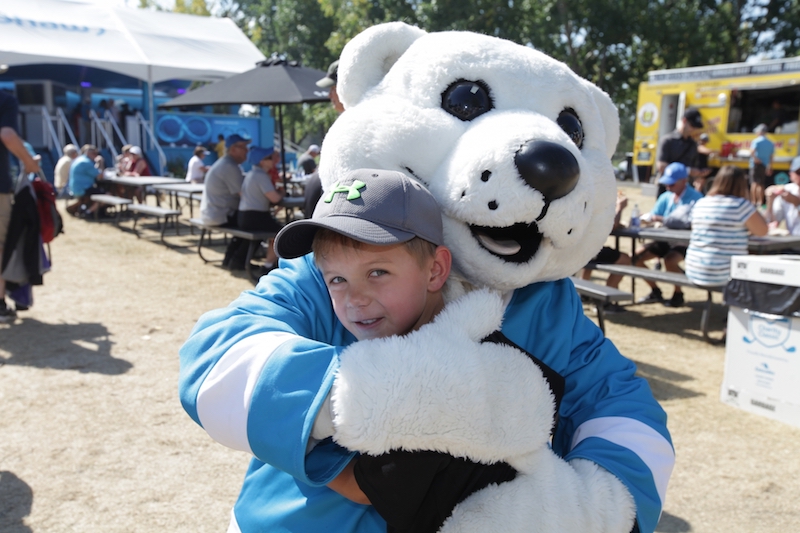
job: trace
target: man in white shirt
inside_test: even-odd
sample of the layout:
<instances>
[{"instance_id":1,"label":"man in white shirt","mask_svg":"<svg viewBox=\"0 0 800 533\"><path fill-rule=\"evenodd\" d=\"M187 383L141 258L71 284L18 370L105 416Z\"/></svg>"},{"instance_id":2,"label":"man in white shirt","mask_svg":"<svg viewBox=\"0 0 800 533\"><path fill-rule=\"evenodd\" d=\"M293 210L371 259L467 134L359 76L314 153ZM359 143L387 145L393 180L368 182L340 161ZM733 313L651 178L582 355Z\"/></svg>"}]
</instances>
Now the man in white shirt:
<instances>
[{"instance_id":1,"label":"man in white shirt","mask_svg":"<svg viewBox=\"0 0 800 533\"><path fill-rule=\"evenodd\" d=\"M772 185L766 189L767 209L766 216L770 228L776 228L781 221L785 221L786 227L791 235L800 236L800 196L800 156L793 158L790 167L790 177L791 183L784 185Z\"/></svg>"},{"instance_id":2,"label":"man in white shirt","mask_svg":"<svg viewBox=\"0 0 800 533\"><path fill-rule=\"evenodd\" d=\"M208 152L203 146L197 146L193 152L193 157L189 160L187 168L186 182L202 184L204 181L205 175L210 167L204 164L203 158L204 159Z\"/></svg>"},{"instance_id":3,"label":"man in white shirt","mask_svg":"<svg viewBox=\"0 0 800 533\"><path fill-rule=\"evenodd\" d=\"M74 159L78 157L79 152L76 146L72 144L66 144L63 149L63 156L57 161L54 172L55 186L58 193L60 193L68 186L69 178L70 168Z\"/></svg>"}]
</instances>

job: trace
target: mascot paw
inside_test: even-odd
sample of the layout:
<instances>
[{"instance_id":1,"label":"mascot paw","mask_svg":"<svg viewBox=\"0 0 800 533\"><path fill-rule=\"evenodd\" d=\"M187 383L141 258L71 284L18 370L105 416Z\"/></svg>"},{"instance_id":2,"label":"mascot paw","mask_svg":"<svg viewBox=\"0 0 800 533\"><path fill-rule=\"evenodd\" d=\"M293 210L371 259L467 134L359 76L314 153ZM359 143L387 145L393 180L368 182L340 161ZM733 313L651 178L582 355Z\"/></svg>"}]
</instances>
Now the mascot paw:
<instances>
[{"instance_id":1,"label":"mascot paw","mask_svg":"<svg viewBox=\"0 0 800 533\"><path fill-rule=\"evenodd\" d=\"M548 441L554 410L554 401L549 387L539 368L522 352L510 346L480 342L483 338L500 327L504 307L500 296L487 290L477 290L449 303L433 322L408 335L359 342L342 351L340 368L334 383L332 395L334 439L345 448L376 455L396 449L441 451L457 456L490 463L525 454L540 447Z\"/></svg>"},{"instance_id":2,"label":"mascot paw","mask_svg":"<svg viewBox=\"0 0 800 533\"><path fill-rule=\"evenodd\" d=\"M589 461L577 459L568 464L546 447L511 462L520 471L515 480L498 485L492 485L470 496L456 507L441 529L440 533L630 533L634 525L635 511L633 499L622 483L610 473Z\"/></svg>"}]
</instances>

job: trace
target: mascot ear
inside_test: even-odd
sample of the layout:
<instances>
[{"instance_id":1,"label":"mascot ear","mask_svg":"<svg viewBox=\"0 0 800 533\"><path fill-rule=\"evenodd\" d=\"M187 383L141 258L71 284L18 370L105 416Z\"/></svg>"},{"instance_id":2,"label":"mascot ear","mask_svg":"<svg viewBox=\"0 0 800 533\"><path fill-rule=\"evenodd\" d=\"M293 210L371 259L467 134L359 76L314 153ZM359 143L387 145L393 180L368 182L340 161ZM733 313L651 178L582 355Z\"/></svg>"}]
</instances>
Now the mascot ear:
<instances>
[{"instance_id":1,"label":"mascot ear","mask_svg":"<svg viewBox=\"0 0 800 533\"><path fill-rule=\"evenodd\" d=\"M356 105L368 90L380 83L380 82L399 58L411 45L415 40L426 34L424 30L399 22L392 22L374 26L365 30L349 41L341 53L338 71L337 93L346 108Z\"/></svg>"},{"instance_id":2,"label":"mascot ear","mask_svg":"<svg viewBox=\"0 0 800 533\"><path fill-rule=\"evenodd\" d=\"M593 84L581 78L581 82L588 88L599 111L604 124L606 135L605 140L607 156L613 157L620 135L620 129L618 111L608 94L603 91Z\"/></svg>"}]
</instances>

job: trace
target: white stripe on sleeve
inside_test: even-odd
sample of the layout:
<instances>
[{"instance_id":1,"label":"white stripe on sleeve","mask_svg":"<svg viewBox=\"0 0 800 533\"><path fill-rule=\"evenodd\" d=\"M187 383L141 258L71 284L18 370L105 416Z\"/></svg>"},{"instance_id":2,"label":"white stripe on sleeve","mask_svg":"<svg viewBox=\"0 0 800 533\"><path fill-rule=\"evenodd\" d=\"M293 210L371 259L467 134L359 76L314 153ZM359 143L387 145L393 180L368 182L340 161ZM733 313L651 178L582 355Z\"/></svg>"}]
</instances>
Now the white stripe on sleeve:
<instances>
[{"instance_id":1,"label":"white stripe on sleeve","mask_svg":"<svg viewBox=\"0 0 800 533\"><path fill-rule=\"evenodd\" d=\"M572 444L573 449L584 439L592 437L601 438L633 451L651 470L662 505L664 504L667 486L675 461L674 450L667 440L660 434L652 428L643 423L633 419L622 417L602 417L586 421L578 427L573 437Z\"/></svg>"},{"instance_id":2,"label":"white stripe on sleeve","mask_svg":"<svg viewBox=\"0 0 800 533\"><path fill-rule=\"evenodd\" d=\"M298 336L285 332L270 332L259 334L243 339L228 350L211 370L199 390L196 404L198 417L205 431L217 442L234 449L252 453L247 437L247 420L252 394L260 376L261 372L272 353L285 342Z\"/></svg>"}]
</instances>

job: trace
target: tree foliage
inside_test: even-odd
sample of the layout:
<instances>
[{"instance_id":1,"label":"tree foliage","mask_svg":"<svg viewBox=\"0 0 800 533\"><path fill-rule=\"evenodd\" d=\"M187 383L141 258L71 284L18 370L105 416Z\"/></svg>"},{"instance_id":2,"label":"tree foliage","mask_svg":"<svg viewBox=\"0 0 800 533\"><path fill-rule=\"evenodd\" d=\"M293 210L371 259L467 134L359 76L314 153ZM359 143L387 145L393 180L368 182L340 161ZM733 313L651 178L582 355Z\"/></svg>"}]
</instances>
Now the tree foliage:
<instances>
[{"instance_id":1,"label":"tree foliage","mask_svg":"<svg viewBox=\"0 0 800 533\"><path fill-rule=\"evenodd\" d=\"M430 31L465 30L496 36L538 49L564 62L579 75L590 80L609 93L619 108L623 123L623 133L631 136L638 86L652 70L742 61L757 53L775 57L800 55L800 0L223 0L218 15L231 17L266 55L277 52L306 65L324 70L340 53L345 44L363 29L382 22L400 20ZM299 139L306 135L319 135L336 117L328 105L288 106L285 121ZM192 0L190 9L197 3L205 4L204 0ZM176 0L176 6L185 4L188 0ZM145 5L153 0L139 0Z\"/></svg>"}]
</instances>

